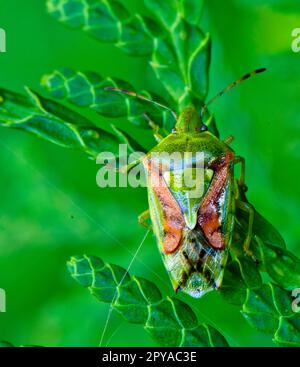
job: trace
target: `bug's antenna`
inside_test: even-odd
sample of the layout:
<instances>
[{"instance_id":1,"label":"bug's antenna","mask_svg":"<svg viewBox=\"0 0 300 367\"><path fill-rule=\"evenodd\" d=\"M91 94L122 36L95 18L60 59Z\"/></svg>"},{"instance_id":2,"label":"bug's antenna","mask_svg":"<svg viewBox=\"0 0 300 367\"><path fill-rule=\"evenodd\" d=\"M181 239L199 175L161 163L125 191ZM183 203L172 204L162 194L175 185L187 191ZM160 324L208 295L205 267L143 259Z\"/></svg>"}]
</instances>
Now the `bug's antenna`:
<instances>
[{"instance_id":1,"label":"bug's antenna","mask_svg":"<svg viewBox=\"0 0 300 367\"><path fill-rule=\"evenodd\" d=\"M110 87L106 87L105 90L107 91L111 91L128 95L135 98L151 103L159 107L169 111L173 116L175 119L176 120L177 120L177 116L175 112L168 107L163 105L160 103L152 100L140 94L135 93L135 92L124 90L118 88Z\"/></svg>"},{"instance_id":2,"label":"bug's antenna","mask_svg":"<svg viewBox=\"0 0 300 367\"><path fill-rule=\"evenodd\" d=\"M234 82L228 85L225 89L220 92L214 97L210 100L202 107L201 114L200 114L202 119L204 115L209 105L216 101L218 99L224 94L234 87L238 84L245 80L249 78L253 75L263 72L267 70L266 68L260 68L246 74L242 77Z\"/></svg>"}]
</instances>

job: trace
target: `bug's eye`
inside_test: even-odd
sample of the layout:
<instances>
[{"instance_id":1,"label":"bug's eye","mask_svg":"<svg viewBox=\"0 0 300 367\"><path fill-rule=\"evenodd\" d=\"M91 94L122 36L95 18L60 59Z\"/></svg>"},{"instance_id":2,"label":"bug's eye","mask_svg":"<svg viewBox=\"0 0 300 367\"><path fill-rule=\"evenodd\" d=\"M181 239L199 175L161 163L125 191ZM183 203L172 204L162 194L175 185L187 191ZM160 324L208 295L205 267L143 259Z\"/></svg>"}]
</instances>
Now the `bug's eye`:
<instances>
[{"instance_id":1,"label":"bug's eye","mask_svg":"<svg viewBox=\"0 0 300 367\"><path fill-rule=\"evenodd\" d=\"M201 129L201 131L207 131L208 129L208 127L204 124L202 124Z\"/></svg>"}]
</instances>

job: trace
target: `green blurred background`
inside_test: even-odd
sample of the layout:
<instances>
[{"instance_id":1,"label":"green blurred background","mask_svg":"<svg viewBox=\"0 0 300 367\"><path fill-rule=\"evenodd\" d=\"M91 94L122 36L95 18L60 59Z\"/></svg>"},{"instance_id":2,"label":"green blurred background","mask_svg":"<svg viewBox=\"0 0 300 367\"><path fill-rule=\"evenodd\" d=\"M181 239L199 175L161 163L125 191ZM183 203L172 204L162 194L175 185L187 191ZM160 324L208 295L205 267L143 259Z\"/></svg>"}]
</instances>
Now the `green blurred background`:
<instances>
[{"instance_id":1,"label":"green blurred background","mask_svg":"<svg viewBox=\"0 0 300 367\"><path fill-rule=\"evenodd\" d=\"M95 178L98 167L79 152L63 149L26 134L2 128L0 132L0 199L0 288L5 288L7 295L7 313L0 313L0 339L10 341L15 344L30 344L50 346L95 346L99 344L109 306L99 303L69 277L65 264L71 255L87 253L96 255L126 268L146 231L137 224L137 215L147 208L146 189L97 189ZM299 111L300 55L291 51L292 30L300 26L300 5L297 1L221 0L208 0L205 5L202 21L203 29L211 33L213 43L210 76L210 96L241 75L257 67L268 67L268 72L245 83L221 99L213 107L222 136L234 135L236 139L233 145L238 154L246 157L249 198L256 208L279 229L291 250L300 255L300 227L299 223L300 193L299 176L300 162L300 116ZM7 31L7 53L0 55L0 86L20 92L25 84L40 91L39 82L42 75L58 67L67 66L81 70L94 70L105 76L114 76L131 81L137 89L155 89L147 60L130 58L112 46L100 44L83 33L68 30L47 15L44 0L0 0L0 27ZM198 301L183 295L179 296L191 304L201 320L207 321L216 326L228 339L231 345L258 346L272 345L271 338L250 328L237 309L224 303L216 291ZM164 292L171 294L172 290L153 237L149 235L130 271L155 281ZM152 346L153 342L141 327L128 324L113 313L104 341L111 346ZM126 0L126 6L133 11L147 12L140 0ZM150 147L153 142L149 134L131 127L131 131ZM94 115L95 122L106 128L111 122ZM127 126L126 120L119 120L119 126Z\"/></svg>"}]
</instances>

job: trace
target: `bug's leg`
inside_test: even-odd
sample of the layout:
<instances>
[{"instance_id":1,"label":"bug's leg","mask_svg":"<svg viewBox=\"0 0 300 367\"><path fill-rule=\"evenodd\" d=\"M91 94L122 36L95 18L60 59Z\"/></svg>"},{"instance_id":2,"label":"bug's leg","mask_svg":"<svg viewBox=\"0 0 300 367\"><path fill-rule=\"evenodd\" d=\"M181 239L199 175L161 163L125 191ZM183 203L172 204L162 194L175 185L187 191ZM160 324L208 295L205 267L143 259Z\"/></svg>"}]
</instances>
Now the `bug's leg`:
<instances>
[{"instance_id":1,"label":"bug's leg","mask_svg":"<svg viewBox=\"0 0 300 367\"><path fill-rule=\"evenodd\" d=\"M239 186L243 189L244 192L247 191L247 188L245 184L245 160L244 158L240 156L236 156L234 159L234 164L241 164L241 170L240 177L238 181Z\"/></svg>"},{"instance_id":2,"label":"bug's leg","mask_svg":"<svg viewBox=\"0 0 300 367\"><path fill-rule=\"evenodd\" d=\"M236 205L238 208L244 211L249 215L248 224L247 234L243 245L243 249L247 255L251 256L254 260L255 262L256 260L250 248L251 242L253 234L253 228L254 214L254 210L253 206L249 203L244 202L239 200L237 200Z\"/></svg>"},{"instance_id":3,"label":"bug's leg","mask_svg":"<svg viewBox=\"0 0 300 367\"><path fill-rule=\"evenodd\" d=\"M231 135L227 137L223 142L228 145L229 145L234 141L234 137Z\"/></svg>"},{"instance_id":4,"label":"bug's leg","mask_svg":"<svg viewBox=\"0 0 300 367\"><path fill-rule=\"evenodd\" d=\"M128 174L132 168L136 167L137 165L141 163L141 158L139 158L133 162L123 166L113 168L115 172L123 174ZM108 164L107 167L109 167Z\"/></svg>"},{"instance_id":5,"label":"bug's leg","mask_svg":"<svg viewBox=\"0 0 300 367\"><path fill-rule=\"evenodd\" d=\"M147 120L149 125L152 129L153 131L153 135L155 139L158 143L163 140L163 136L159 134L159 131L160 127L152 121L150 117L145 113L143 115L146 120Z\"/></svg>"},{"instance_id":6,"label":"bug's leg","mask_svg":"<svg viewBox=\"0 0 300 367\"><path fill-rule=\"evenodd\" d=\"M149 224L145 222L150 219L150 213L149 209L143 212L138 216L138 220L139 224L143 226L149 230L152 230L152 225L149 225Z\"/></svg>"}]
</instances>

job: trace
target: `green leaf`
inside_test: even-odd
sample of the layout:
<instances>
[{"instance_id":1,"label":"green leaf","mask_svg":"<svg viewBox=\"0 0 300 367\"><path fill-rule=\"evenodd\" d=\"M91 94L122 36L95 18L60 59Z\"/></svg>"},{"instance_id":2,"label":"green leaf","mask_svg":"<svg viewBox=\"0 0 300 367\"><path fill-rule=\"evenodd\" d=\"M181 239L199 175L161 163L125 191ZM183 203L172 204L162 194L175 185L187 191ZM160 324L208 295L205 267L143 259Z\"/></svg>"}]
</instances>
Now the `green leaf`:
<instances>
[{"instance_id":1,"label":"green leaf","mask_svg":"<svg viewBox=\"0 0 300 367\"><path fill-rule=\"evenodd\" d=\"M248 289L254 289L260 287L262 284L262 279L258 269L257 265L248 255L244 254L241 256L237 257L235 261L237 261L238 264L240 269L241 275Z\"/></svg>"},{"instance_id":2,"label":"green leaf","mask_svg":"<svg viewBox=\"0 0 300 367\"><path fill-rule=\"evenodd\" d=\"M150 54L153 50L154 44L154 39L147 26L146 20L139 15L135 15L123 23L120 38L116 45L120 48L125 52L131 55L138 56L146 56Z\"/></svg>"},{"instance_id":3,"label":"green leaf","mask_svg":"<svg viewBox=\"0 0 300 367\"><path fill-rule=\"evenodd\" d=\"M62 68L42 78L42 84L54 98L67 100L77 106L89 108L106 117L112 118L127 117L128 120L139 127L150 129L149 123L144 115L145 113L158 125L167 130L174 127L176 120L171 112L149 102L124 94L106 90L108 87L115 88L126 91L135 92L134 88L130 84L118 79L108 78L102 78L99 74L91 72L77 72L68 68ZM147 98L156 102L166 105L162 98L145 92L140 93Z\"/></svg>"},{"instance_id":4,"label":"green leaf","mask_svg":"<svg viewBox=\"0 0 300 367\"><path fill-rule=\"evenodd\" d=\"M274 335L273 341L280 345L289 345L300 346L300 320L299 315L292 312L292 298L290 293L283 289L272 283L268 283L257 289L247 290L247 297L242 309L242 314L252 327L262 332Z\"/></svg>"},{"instance_id":5,"label":"green leaf","mask_svg":"<svg viewBox=\"0 0 300 367\"><path fill-rule=\"evenodd\" d=\"M191 24L195 25L199 25L200 20L202 12L204 0L179 0L181 6L180 8L181 16L187 21Z\"/></svg>"},{"instance_id":6,"label":"green leaf","mask_svg":"<svg viewBox=\"0 0 300 367\"><path fill-rule=\"evenodd\" d=\"M84 30L92 36L103 42L112 42L128 54L139 56L149 55L153 49L153 39L147 28L144 19L137 15L131 16L120 2L116 1L74 0L47 0L47 7L48 11L54 18L72 28Z\"/></svg>"},{"instance_id":7,"label":"green leaf","mask_svg":"<svg viewBox=\"0 0 300 367\"><path fill-rule=\"evenodd\" d=\"M186 98L187 94L185 93L186 87L185 83L181 75L176 56L170 45L166 41L161 39L156 39L155 47L150 64L153 69L158 80L163 84L165 88L173 99L175 101L179 104L186 103Z\"/></svg>"},{"instance_id":8,"label":"green leaf","mask_svg":"<svg viewBox=\"0 0 300 367\"><path fill-rule=\"evenodd\" d=\"M111 42L128 54L135 56L147 56L153 70L179 111L188 104L193 104L200 109L208 92L208 72L210 61L210 38L198 27L203 0L144 0L154 15L153 20L137 15L131 15L120 2L109 0L48 0L48 9L52 16L72 28L81 29L102 42ZM237 208L231 258L226 268L221 294L229 303L239 306L245 319L256 329L273 335L274 342L280 345L300 345L300 329L299 314L293 313L291 308L292 300L289 290L300 287L300 260L287 250L283 239L276 229L255 210L251 248L259 263L257 264L244 254L242 249L248 226L248 215ZM88 288L99 301L109 303L129 322L142 325L160 345L200 346L224 346L228 343L217 330L205 324L199 325L196 316L189 306L175 298L163 297L154 284L142 278L129 276L123 268L102 262L98 257L73 257L68 265L72 276L82 285ZM114 136L95 126L90 120L54 101L47 99L27 89L28 95L24 96L0 89L0 125L25 130L56 144L81 150L93 158L101 151L109 151L117 154L119 142L128 144L130 152L143 149L126 133L113 126ZM131 85L118 79L104 78L95 73L87 72L83 73L64 68L44 77L43 82L52 96L80 107L89 108L108 118L126 117L137 126L149 128L149 123L142 117L145 112L162 129L169 131L174 125L174 118L168 111L160 109L132 96L108 92L105 88L110 87L134 91ZM211 115L207 123L210 131L218 136L215 120ZM263 284L260 272L267 272L264 277L270 276L275 283ZM144 97L164 103L156 96L142 91Z\"/></svg>"},{"instance_id":9,"label":"green leaf","mask_svg":"<svg viewBox=\"0 0 300 367\"><path fill-rule=\"evenodd\" d=\"M266 219L259 213L255 210L253 226L253 234L259 237L265 244L269 244L273 246L276 246L280 248L287 248L284 240L280 234L274 226ZM237 207L236 215L242 227L242 230L245 231L247 230L248 222L248 214L244 211L238 208Z\"/></svg>"},{"instance_id":10,"label":"green leaf","mask_svg":"<svg viewBox=\"0 0 300 367\"><path fill-rule=\"evenodd\" d=\"M156 0L146 0L145 3L148 8L162 24L168 33L171 39L176 58L172 55L172 51L167 49L166 45L157 45L153 56L154 62L158 60L158 65L166 65L166 60L170 60L168 68L172 69L174 74L180 77L182 85L176 96L174 93L175 87L171 94L178 101L180 109L195 100L196 107L199 101L203 102L208 92L208 74L210 62L210 40L209 35L205 35L198 26L195 26L195 19L199 19L201 11L201 4L198 4L194 1L182 1L168 0L163 2ZM167 79L159 77L167 89L170 84L170 78ZM194 14L194 19L188 16L190 14ZM178 70L174 65L178 66ZM157 68L158 72L161 69Z\"/></svg>"},{"instance_id":11,"label":"green leaf","mask_svg":"<svg viewBox=\"0 0 300 367\"><path fill-rule=\"evenodd\" d=\"M291 317L281 317L280 320L279 327L275 334L274 341L275 343L280 345L281 346L298 346L299 348L300 342L300 314L296 314Z\"/></svg>"},{"instance_id":12,"label":"green leaf","mask_svg":"<svg viewBox=\"0 0 300 367\"><path fill-rule=\"evenodd\" d=\"M176 52L177 60L185 86L184 91L180 97L179 105L183 106L188 103L185 100L187 94L190 98L197 98L198 100L203 102L207 94L208 88L208 74L210 62L210 40L209 35L204 34L199 27L192 26L183 20L178 20L170 30L171 38Z\"/></svg>"},{"instance_id":13,"label":"green leaf","mask_svg":"<svg viewBox=\"0 0 300 367\"><path fill-rule=\"evenodd\" d=\"M273 301L272 295L272 291L268 285L263 285L260 289L248 290L247 293L247 298L242 310L242 314L251 325L252 326L260 331L273 334L276 330L278 326L278 318L279 316Z\"/></svg>"},{"instance_id":14,"label":"green leaf","mask_svg":"<svg viewBox=\"0 0 300 367\"><path fill-rule=\"evenodd\" d=\"M168 30L176 25L176 22L180 17L178 5L178 1L176 0L167 0L163 1L157 0L144 0L144 2L146 6L155 16L165 28L167 30Z\"/></svg>"},{"instance_id":15,"label":"green leaf","mask_svg":"<svg viewBox=\"0 0 300 367\"><path fill-rule=\"evenodd\" d=\"M232 260L227 264L225 270L224 279L220 290L221 294L225 299L228 303L237 305L241 306L244 302L247 294L247 290L258 288L262 286L262 279L255 262L244 254L237 256L234 255Z\"/></svg>"},{"instance_id":16,"label":"green leaf","mask_svg":"<svg viewBox=\"0 0 300 367\"><path fill-rule=\"evenodd\" d=\"M137 152L140 153L144 153L146 152L144 148L129 135L123 131L122 131L112 124L111 123L111 127L115 135L118 140L119 144L123 144L127 145L128 151L131 153Z\"/></svg>"},{"instance_id":17,"label":"green leaf","mask_svg":"<svg viewBox=\"0 0 300 367\"><path fill-rule=\"evenodd\" d=\"M240 306L242 305L246 298L247 292L247 287L242 277L239 264L234 260L232 260L227 263L225 270L224 277L220 291L221 294L228 303Z\"/></svg>"},{"instance_id":18,"label":"green leaf","mask_svg":"<svg viewBox=\"0 0 300 367\"><path fill-rule=\"evenodd\" d=\"M193 94L198 100L203 101L207 95L208 89L208 77L210 62L210 55L211 43L209 34L204 35L199 29L195 28L190 31L190 46L188 62L188 85Z\"/></svg>"},{"instance_id":19,"label":"green leaf","mask_svg":"<svg viewBox=\"0 0 300 367\"><path fill-rule=\"evenodd\" d=\"M201 11L201 4L191 0L187 2L183 1L167 1L163 2L153 1L146 1L146 4L155 16L151 20L142 17L138 14L131 16L119 2L109 0L103 1L81 0L48 0L48 11L56 19L73 28L82 29L100 41L113 43L127 53L134 56L149 56L149 61L156 75L177 105L179 110L191 103L198 107L202 105L208 90L208 70L210 62L210 43L209 36L204 34L197 25ZM161 29L156 20L160 20L165 29Z\"/></svg>"},{"instance_id":20,"label":"green leaf","mask_svg":"<svg viewBox=\"0 0 300 367\"><path fill-rule=\"evenodd\" d=\"M249 217L243 211L237 210L237 215L231 249L231 258L225 269L224 278L220 293L227 302L239 306L243 316L252 327L262 332L272 335L274 343L282 345L299 345L300 330L298 326L298 316L292 311L292 296L289 289L299 288L299 260L285 249L285 243L275 228L259 214L255 211L253 230L253 237L250 249L259 261L255 262L250 256L246 255L243 249L243 244L247 233ZM260 272L266 272L277 284L271 283L263 284ZM264 242L258 235L264 238ZM273 242L274 245L268 244Z\"/></svg>"},{"instance_id":21,"label":"green leaf","mask_svg":"<svg viewBox=\"0 0 300 367\"><path fill-rule=\"evenodd\" d=\"M201 15L203 6L203 0L166 0L162 1L158 0L144 0L145 4L149 10L153 12L157 18L166 29L169 29L181 18L185 19L188 22L193 25L199 25Z\"/></svg>"},{"instance_id":22,"label":"green leaf","mask_svg":"<svg viewBox=\"0 0 300 367\"><path fill-rule=\"evenodd\" d=\"M101 152L109 151L113 153L117 156L119 152L119 145L121 141L115 136L93 125L89 120L65 107L44 98L34 92L27 89L27 96L22 95L2 89L0 89L0 126L23 130L63 147L79 149L94 159Z\"/></svg>"},{"instance_id":23,"label":"green leaf","mask_svg":"<svg viewBox=\"0 0 300 367\"><path fill-rule=\"evenodd\" d=\"M160 346L228 346L224 337L215 329L210 326L204 325L199 325L196 315L187 304L175 298L171 297L163 298L160 291L155 284L145 279L138 277L132 277L127 273L125 269L115 265L105 263L100 259L96 257L83 255L85 256L72 257L68 264L69 272L76 281L83 286L89 288L90 292L101 302L111 303L112 307L124 317L129 322L143 325L146 330Z\"/></svg>"},{"instance_id":24,"label":"green leaf","mask_svg":"<svg viewBox=\"0 0 300 367\"><path fill-rule=\"evenodd\" d=\"M290 252L285 249L263 243L259 238L257 238L262 256L262 260L265 268L270 277L277 283L281 286L288 290L292 290L296 288L300 288L300 259Z\"/></svg>"}]
</instances>

